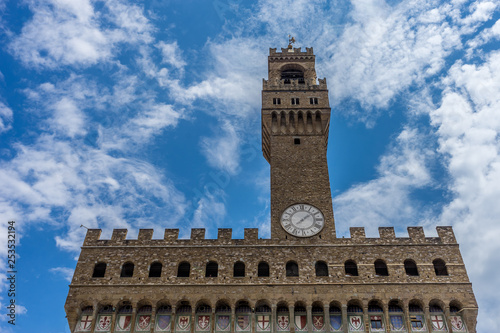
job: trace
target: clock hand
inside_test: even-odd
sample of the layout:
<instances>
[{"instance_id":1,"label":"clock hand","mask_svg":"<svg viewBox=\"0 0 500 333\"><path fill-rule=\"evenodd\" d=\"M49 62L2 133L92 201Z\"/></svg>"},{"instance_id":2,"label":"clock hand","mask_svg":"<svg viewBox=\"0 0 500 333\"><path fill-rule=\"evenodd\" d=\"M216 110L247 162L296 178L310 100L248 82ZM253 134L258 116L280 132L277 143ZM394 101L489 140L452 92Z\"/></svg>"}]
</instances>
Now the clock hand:
<instances>
[{"instance_id":1,"label":"clock hand","mask_svg":"<svg viewBox=\"0 0 500 333\"><path fill-rule=\"evenodd\" d=\"M299 224L303 222L309 217L310 217L310 215L306 215L306 216L296 223Z\"/></svg>"}]
</instances>

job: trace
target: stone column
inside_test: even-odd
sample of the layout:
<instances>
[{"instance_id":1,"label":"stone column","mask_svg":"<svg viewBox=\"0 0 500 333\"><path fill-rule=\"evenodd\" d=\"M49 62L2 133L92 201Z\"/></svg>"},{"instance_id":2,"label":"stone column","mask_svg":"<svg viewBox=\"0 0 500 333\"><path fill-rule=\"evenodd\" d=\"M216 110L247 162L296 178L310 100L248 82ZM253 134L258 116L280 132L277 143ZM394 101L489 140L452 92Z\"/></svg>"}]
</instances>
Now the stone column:
<instances>
[{"instance_id":1,"label":"stone column","mask_svg":"<svg viewBox=\"0 0 500 333\"><path fill-rule=\"evenodd\" d=\"M235 309L233 306L231 309L231 315L230 328L230 332L235 332L236 328L235 327Z\"/></svg>"},{"instance_id":2,"label":"stone column","mask_svg":"<svg viewBox=\"0 0 500 333\"><path fill-rule=\"evenodd\" d=\"M210 326L211 324L210 332L213 333L215 332L215 322L216 318L215 313L215 307L212 307L211 320Z\"/></svg>"},{"instance_id":3,"label":"stone column","mask_svg":"<svg viewBox=\"0 0 500 333\"><path fill-rule=\"evenodd\" d=\"M344 305L344 303L341 307L342 317L342 330L344 333L348 333L348 328L349 326L347 312L347 305Z\"/></svg>"},{"instance_id":4,"label":"stone column","mask_svg":"<svg viewBox=\"0 0 500 333\"><path fill-rule=\"evenodd\" d=\"M115 332L115 327L117 315L116 316L117 308L116 310L113 306L112 311L113 309L110 327L110 332L113 333Z\"/></svg>"},{"instance_id":5,"label":"stone column","mask_svg":"<svg viewBox=\"0 0 500 333\"><path fill-rule=\"evenodd\" d=\"M289 323L290 333L295 333L295 319L294 306L290 306L289 309Z\"/></svg>"},{"instance_id":6,"label":"stone column","mask_svg":"<svg viewBox=\"0 0 500 333\"><path fill-rule=\"evenodd\" d=\"M326 332L330 332L330 318L329 305L324 305L324 327Z\"/></svg>"},{"instance_id":7,"label":"stone column","mask_svg":"<svg viewBox=\"0 0 500 333\"><path fill-rule=\"evenodd\" d=\"M91 332L93 332L95 331L95 327L97 323L98 308L98 304L96 302L93 306L93 320L91 326Z\"/></svg>"},{"instance_id":8,"label":"stone column","mask_svg":"<svg viewBox=\"0 0 500 333\"><path fill-rule=\"evenodd\" d=\"M364 327L365 332L370 332L370 320L368 312L368 306L366 305L367 306L363 306L363 322L365 329Z\"/></svg>"},{"instance_id":9,"label":"stone column","mask_svg":"<svg viewBox=\"0 0 500 333\"><path fill-rule=\"evenodd\" d=\"M152 309L150 323L150 332L153 333L154 333L154 329L156 321L156 307L152 306Z\"/></svg>"},{"instance_id":10,"label":"stone column","mask_svg":"<svg viewBox=\"0 0 500 333\"><path fill-rule=\"evenodd\" d=\"M446 332L451 332L451 322L450 313L450 309L449 305L446 305L444 311L444 322L445 322L447 327L446 328Z\"/></svg>"},{"instance_id":11,"label":"stone column","mask_svg":"<svg viewBox=\"0 0 500 333\"><path fill-rule=\"evenodd\" d=\"M250 330L252 333L256 332L256 320L255 309L254 307L251 311L250 316L251 323Z\"/></svg>"},{"instance_id":12,"label":"stone column","mask_svg":"<svg viewBox=\"0 0 500 333\"><path fill-rule=\"evenodd\" d=\"M135 326L137 314L137 309L135 306L132 310L131 327L131 332L135 332Z\"/></svg>"},{"instance_id":13,"label":"stone column","mask_svg":"<svg viewBox=\"0 0 500 333\"><path fill-rule=\"evenodd\" d=\"M383 307L383 317L385 324L384 322L385 328L385 332L391 333L391 328L389 314L389 309L388 305L384 304Z\"/></svg>"},{"instance_id":14,"label":"stone column","mask_svg":"<svg viewBox=\"0 0 500 333\"><path fill-rule=\"evenodd\" d=\"M429 332L433 331L432 330L432 325L430 319L429 305L425 306L423 310L424 310L424 316L428 331Z\"/></svg>"},{"instance_id":15,"label":"stone column","mask_svg":"<svg viewBox=\"0 0 500 333\"><path fill-rule=\"evenodd\" d=\"M277 314L277 305L273 305L275 304L271 305L272 312L271 319L272 320L271 327L271 333L275 333L277 332L276 328Z\"/></svg>"},{"instance_id":16,"label":"stone column","mask_svg":"<svg viewBox=\"0 0 500 333\"><path fill-rule=\"evenodd\" d=\"M172 333L175 332L176 318L176 306L174 305L172 306L171 319L171 324L170 330Z\"/></svg>"},{"instance_id":17,"label":"stone column","mask_svg":"<svg viewBox=\"0 0 500 333\"><path fill-rule=\"evenodd\" d=\"M307 315L307 324L308 332L311 333L312 333L312 306L308 306L306 307Z\"/></svg>"},{"instance_id":18,"label":"stone column","mask_svg":"<svg viewBox=\"0 0 500 333\"><path fill-rule=\"evenodd\" d=\"M411 332L411 324L409 308L409 304L403 304L403 316L405 325L408 332Z\"/></svg>"},{"instance_id":19,"label":"stone column","mask_svg":"<svg viewBox=\"0 0 500 333\"><path fill-rule=\"evenodd\" d=\"M195 318L196 314L195 309L196 308L192 307L191 320L190 319L191 325L191 333L194 333L195 329Z\"/></svg>"}]
</instances>

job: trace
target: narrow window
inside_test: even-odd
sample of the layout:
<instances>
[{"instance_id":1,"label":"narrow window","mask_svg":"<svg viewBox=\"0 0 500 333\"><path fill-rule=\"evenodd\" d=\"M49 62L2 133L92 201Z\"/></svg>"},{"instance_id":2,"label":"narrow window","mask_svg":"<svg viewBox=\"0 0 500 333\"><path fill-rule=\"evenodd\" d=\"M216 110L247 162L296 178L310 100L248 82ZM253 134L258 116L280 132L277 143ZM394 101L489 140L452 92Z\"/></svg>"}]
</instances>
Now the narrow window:
<instances>
[{"instance_id":1,"label":"narrow window","mask_svg":"<svg viewBox=\"0 0 500 333\"><path fill-rule=\"evenodd\" d=\"M389 276L387 266L384 261L380 260L376 260L374 264L375 268L375 274L378 276Z\"/></svg>"},{"instance_id":2,"label":"narrow window","mask_svg":"<svg viewBox=\"0 0 500 333\"><path fill-rule=\"evenodd\" d=\"M299 98L291 98L291 104L294 105L299 105Z\"/></svg>"},{"instance_id":3,"label":"narrow window","mask_svg":"<svg viewBox=\"0 0 500 333\"><path fill-rule=\"evenodd\" d=\"M409 260L405 260L404 265L405 271L408 276L417 276L419 275L416 263L412 260L408 259Z\"/></svg>"},{"instance_id":4,"label":"narrow window","mask_svg":"<svg viewBox=\"0 0 500 333\"><path fill-rule=\"evenodd\" d=\"M161 277L162 268L162 264L158 262L155 262L151 264L149 273L149 277Z\"/></svg>"},{"instance_id":5,"label":"narrow window","mask_svg":"<svg viewBox=\"0 0 500 333\"><path fill-rule=\"evenodd\" d=\"M237 262L234 264L233 275L235 277L244 277L245 275L245 264L242 262Z\"/></svg>"},{"instance_id":6,"label":"narrow window","mask_svg":"<svg viewBox=\"0 0 500 333\"><path fill-rule=\"evenodd\" d=\"M440 259L437 259L433 261L434 268L435 270L435 274L438 276L447 276L448 274L446 265L444 261Z\"/></svg>"},{"instance_id":7,"label":"narrow window","mask_svg":"<svg viewBox=\"0 0 500 333\"><path fill-rule=\"evenodd\" d=\"M328 276L328 268L326 263L322 261L318 261L315 265L316 276Z\"/></svg>"},{"instance_id":8,"label":"narrow window","mask_svg":"<svg viewBox=\"0 0 500 333\"><path fill-rule=\"evenodd\" d=\"M190 264L187 262L181 262L178 267L177 277L189 277L190 275Z\"/></svg>"},{"instance_id":9,"label":"narrow window","mask_svg":"<svg viewBox=\"0 0 500 333\"><path fill-rule=\"evenodd\" d=\"M205 277L217 277L218 275L218 265L216 262L210 261L212 262L207 263L206 268L206 273Z\"/></svg>"},{"instance_id":10,"label":"narrow window","mask_svg":"<svg viewBox=\"0 0 500 333\"><path fill-rule=\"evenodd\" d=\"M301 141L300 143L300 138L294 138L294 144L296 145L300 145Z\"/></svg>"},{"instance_id":11,"label":"narrow window","mask_svg":"<svg viewBox=\"0 0 500 333\"><path fill-rule=\"evenodd\" d=\"M281 103L281 99L279 98L273 98L273 104L276 105L280 105Z\"/></svg>"},{"instance_id":12,"label":"narrow window","mask_svg":"<svg viewBox=\"0 0 500 333\"><path fill-rule=\"evenodd\" d=\"M101 278L105 276L105 273L107 264L105 263L97 263L94 267L94 269L92 277L95 278Z\"/></svg>"},{"instance_id":13,"label":"narrow window","mask_svg":"<svg viewBox=\"0 0 500 333\"><path fill-rule=\"evenodd\" d=\"M310 100L310 104L317 105L318 103L318 98L315 97L311 97Z\"/></svg>"},{"instance_id":14,"label":"narrow window","mask_svg":"<svg viewBox=\"0 0 500 333\"><path fill-rule=\"evenodd\" d=\"M358 272L357 265L354 261L350 260L349 260L345 262L345 274L349 276L358 276Z\"/></svg>"},{"instance_id":15,"label":"narrow window","mask_svg":"<svg viewBox=\"0 0 500 333\"><path fill-rule=\"evenodd\" d=\"M125 263L122 267L121 273L120 277L127 277L125 278L131 277L133 276L134 266L134 264L129 262L127 263Z\"/></svg>"},{"instance_id":16,"label":"narrow window","mask_svg":"<svg viewBox=\"0 0 500 333\"><path fill-rule=\"evenodd\" d=\"M260 262L258 266L258 277L269 277L270 275L269 269L269 265L265 262Z\"/></svg>"},{"instance_id":17,"label":"narrow window","mask_svg":"<svg viewBox=\"0 0 500 333\"><path fill-rule=\"evenodd\" d=\"M299 275L298 266L296 262L290 261L286 263L286 276L289 277L298 277Z\"/></svg>"}]
</instances>

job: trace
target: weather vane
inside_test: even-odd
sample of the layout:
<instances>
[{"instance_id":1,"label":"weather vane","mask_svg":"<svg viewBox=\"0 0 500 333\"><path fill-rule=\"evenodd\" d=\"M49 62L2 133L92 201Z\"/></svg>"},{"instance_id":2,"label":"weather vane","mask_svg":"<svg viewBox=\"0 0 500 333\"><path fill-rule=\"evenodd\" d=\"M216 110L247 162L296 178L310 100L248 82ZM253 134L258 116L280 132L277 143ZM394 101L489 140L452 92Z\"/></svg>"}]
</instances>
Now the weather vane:
<instances>
[{"instance_id":1,"label":"weather vane","mask_svg":"<svg viewBox=\"0 0 500 333\"><path fill-rule=\"evenodd\" d=\"M289 41L289 43L288 48L291 49L292 47L292 43L293 45L296 41L294 37L290 35L288 35Z\"/></svg>"}]
</instances>

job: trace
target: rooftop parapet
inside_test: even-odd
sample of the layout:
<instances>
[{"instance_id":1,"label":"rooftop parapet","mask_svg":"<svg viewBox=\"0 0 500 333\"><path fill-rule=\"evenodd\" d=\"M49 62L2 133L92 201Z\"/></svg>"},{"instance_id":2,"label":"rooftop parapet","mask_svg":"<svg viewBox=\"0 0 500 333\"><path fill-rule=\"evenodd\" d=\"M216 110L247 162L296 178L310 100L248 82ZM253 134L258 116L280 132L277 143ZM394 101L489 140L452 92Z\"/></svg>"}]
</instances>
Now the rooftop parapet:
<instances>
[{"instance_id":1,"label":"rooftop parapet","mask_svg":"<svg viewBox=\"0 0 500 333\"><path fill-rule=\"evenodd\" d=\"M323 79L318 79L318 84L301 84L296 81L298 80L291 80L290 84L285 84L283 80L278 80L276 81L263 79L263 91L271 88L274 90L278 89L279 90L327 90L326 78Z\"/></svg>"},{"instance_id":2,"label":"rooftop parapet","mask_svg":"<svg viewBox=\"0 0 500 333\"><path fill-rule=\"evenodd\" d=\"M269 54L270 56L297 55L314 55L312 47L306 47L306 51L305 52L301 51L301 47L297 47L299 48L281 48L281 52L277 52L277 48L272 48L268 49L270 50Z\"/></svg>"},{"instance_id":3,"label":"rooftop parapet","mask_svg":"<svg viewBox=\"0 0 500 333\"><path fill-rule=\"evenodd\" d=\"M258 228L244 228L244 239L232 239L232 229L228 228L222 228L218 229L218 235L217 239L206 239L206 230L203 228L192 228L190 239L179 239L179 229L165 229L164 235L163 239L153 239L153 229L140 229L138 235L137 239L126 239L128 229L114 229L112 234L111 239L101 239L101 229L88 229L83 246L139 246L152 245L157 246L180 245L185 246L190 244L195 245L263 245L275 244L273 240L267 239L259 239ZM379 238L366 238L365 227L350 227L350 238L339 238L330 243L324 243L322 244L343 245L359 244L372 245L405 245L428 244L458 244L451 226L440 226L436 228L439 237L425 237L424 231L422 227L407 227L409 237L396 237L394 227L379 227ZM284 244L303 245L298 243L291 243L289 239ZM277 241L276 245L282 245L281 241ZM304 243L305 247L314 243Z\"/></svg>"}]
</instances>

